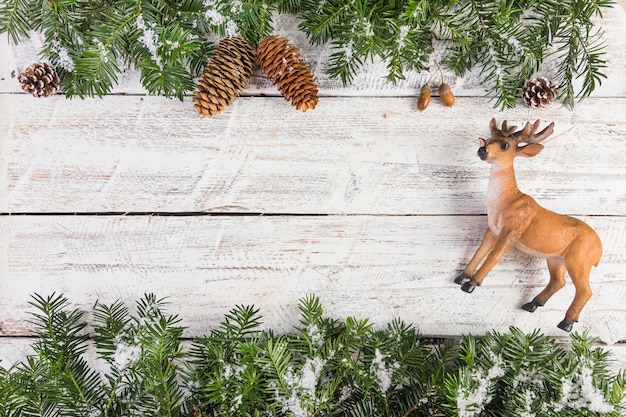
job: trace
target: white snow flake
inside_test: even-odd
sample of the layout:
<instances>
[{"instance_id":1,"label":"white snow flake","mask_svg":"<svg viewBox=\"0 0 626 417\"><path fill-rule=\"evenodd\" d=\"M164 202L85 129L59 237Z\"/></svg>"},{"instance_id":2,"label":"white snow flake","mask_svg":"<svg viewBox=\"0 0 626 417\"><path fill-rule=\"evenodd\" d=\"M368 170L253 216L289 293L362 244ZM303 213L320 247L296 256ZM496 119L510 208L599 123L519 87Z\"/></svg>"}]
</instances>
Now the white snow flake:
<instances>
[{"instance_id":1,"label":"white snow flake","mask_svg":"<svg viewBox=\"0 0 626 417\"><path fill-rule=\"evenodd\" d=\"M553 409L558 412L566 408L579 410L586 409L593 412L608 413L615 411L614 407L606 402L603 392L593 385L593 370L589 364L582 364L576 373L569 378L563 378L561 388L561 396L559 401L553 404Z\"/></svg>"},{"instance_id":2,"label":"white snow flake","mask_svg":"<svg viewBox=\"0 0 626 417\"><path fill-rule=\"evenodd\" d=\"M379 349L376 349L374 358L371 364L371 369L373 373L376 377L378 381L379 389L381 393L385 394L391 386L392 382L392 378L394 370L399 368L399 364L396 362L393 363L390 368L386 365L385 360L385 356L381 353Z\"/></svg>"},{"instance_id":3,"label":"white snow flake","mask_svg":"<svg viewBox=\"0 0 626 417\"><path fill-rule=\"evenodd\" d=\"M471 391L461 388L458 393L456 401L459 417L474 417L479 415L483 410L485 405L491 402L492 398L489 392L491 381L496 378L503 376L506 372L503 368L503 359L491 351L491 357L493 364L486 373L480 369L476 369L472 374L472 379L479 385Z\"/></svg>"},{"instance_id":4,"label":"white snow flake","mask_svg":"<svg viewBox=\"0 0 626 417\"><path fill-rule=\"evenodd\" d=\"M116 348L114 355L114 361L113 363L116 368L120 370L124 370L133 364L138 361L141 355L141 347L138 345L128 345L124 343L119 343Z\"/></svg>"},{"instance_id":5,"label":"white snow flake","mask_svg":"<svg viewBox=\"0 0 626 417\"><path fill-rule=\"evenodd\" d=\"M162 64L161 59L157 52L159 46L163 46L159 44L158 36L153 28L157 25L153 23L148 27L145 22L141 14L136 17L136 27L144 33L137 39L147 48L151 55L153 61L162 69Z\"/></svg>"},{"instance_id":6,"label":"white snow flake","mask_svg":"<svg viewBox=\"0 0 626 417\"><path fill-rule=\"evenodd\" d=\"M69 72L73 71L74 67L74 62L69 54L67 49L61 45L58 40L53 40L51 50L54 53L58 56L58 60L57 65Z\"/></svg>"}]
</instances>

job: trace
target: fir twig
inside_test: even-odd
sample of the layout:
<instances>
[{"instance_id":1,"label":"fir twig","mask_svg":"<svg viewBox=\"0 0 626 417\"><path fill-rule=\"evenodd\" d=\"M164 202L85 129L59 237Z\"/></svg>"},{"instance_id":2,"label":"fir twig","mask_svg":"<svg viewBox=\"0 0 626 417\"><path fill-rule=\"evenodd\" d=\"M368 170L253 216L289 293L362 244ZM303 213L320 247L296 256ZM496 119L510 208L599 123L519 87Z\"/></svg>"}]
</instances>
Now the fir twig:
<instances>
[{"instance_id":1,"label":"fir twig","mask_svg":"<svg viewBox=\"0 0 626 417\"><path fill-rule=\"evenodd\" d=\"M623 371L615 376L608 371L609 356L587 333L573 334L568 348L537 331L527 334L512 326L506 333L490 332L479 338L468 335L463 340L425 341L413 326L396 319L380 330L367 321L349 317L342 321L324 317L321 301L311 294L299 302L300 324L294 331L281 335L261 329L261 317L254 307L236 306L208 337L196 339L189 355L182 351L180 317L166 314L166 302L149 293L137 302L134 311L119 302L94 307L96 357L109 367L96 372L83 356L90 341L82 311L71 309L66 298L54 294L48 297L33 296L33 323L37 337L33 355L9 369L0 368L0 414L4 417L30 416L49 417L114 417L148 415L175 417L191 414L206 416L280 416L311 417L334 416L369 417L413 416L466 417L510 415L514 416L577 417L581 415L615 417L623 415L626 396L626 382Z\"/></svg>"},{"instance_id":2,"label":"fir twig","mask_svg":"<svg viewBox=\"0 0 626 417\"><path fill-rule=\"evenodd\" d=\"M102 96L111 92L125 66L132 65L140 70L142 84L149 93L181 98L193 89L192 79L200 74L212 49L210 37L242 36L254 47L261 38L273 33L273 11L296 13L301 22L299 26L314 45L329 43L331 48L329 74L349 85L368 60L380 60L387 65L387 79L392 82L403 79L407 71L421 71L429 60L432 49L431 39L437 37L446 41L449 49L448 67L460 76L475 68L497 107L502 109L515 106L519 101L520 89L525 81L531 78L547 57L555 57L557 69L556 77L563 102L571 108L577 99L588 97L605 77L606 58L601 29L594 28L594 18L613 4L612 0L574 1L497 0L493 2L425 0L385 1L377 0L345 1L331 0L258 0L232 2L227 0L201 0L167 1L153 0L123 1L97 0L88 2L65 0L46 2L42 1L8 0L0 4L0 33L7 32L16 44L33 30L42 30L46 44L40 54L57 68L63 90L68 97Z\"/></svg>"}]
</instances>

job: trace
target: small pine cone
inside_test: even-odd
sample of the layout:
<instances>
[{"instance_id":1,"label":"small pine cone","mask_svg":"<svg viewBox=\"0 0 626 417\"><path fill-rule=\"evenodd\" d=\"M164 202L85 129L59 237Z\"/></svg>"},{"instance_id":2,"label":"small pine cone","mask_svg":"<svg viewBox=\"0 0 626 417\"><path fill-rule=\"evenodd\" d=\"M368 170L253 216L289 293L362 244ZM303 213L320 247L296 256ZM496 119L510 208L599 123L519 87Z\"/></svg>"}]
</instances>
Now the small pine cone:
<instances>
[{"instance_id":1,"label":"small pine cone","mask_svg":"<svg viewBox=\"0 0 626 417\"><path fill-rule=\"evenodd\" d=\"M55 94L59 89L60 80L54 68L47 63L39 62L31 65L18 75L18 80L22 86L22 88L25 92L29 93L35 97L46 97Z\"/></svg>"},{"instance_id":2,"label":"small pine cone","mask_svg":"<svg viewBox=\"0 0 626 417\"><path fill-rule=\"evenodd\" d=\"M195 109L204 117L208 115L212 117L219 113L239 96L248 83L254 71L255 63L255 50L241 37L230 37L221 40L215 48L214 53L205 69L203 74L199 79L192 99Z\"/></svg>"},{"instance_id":3,"label":"small pine cone","mask_svg":"<svg viewBox=\"0 0 626 417\"><path fill-rule=\"evenodd\" d=\"M259 64L266 75L279 90L286 100L290 101L299 110L304 111L315 108L319 99L317 86L312 74L301 57L297 48L284 37L274 35L263 38L259 43L257 49Z\"/></svg>"},{"instance_id":4,"label":"small pine cone","mask_svg":"<svg viewBox=\"0 0 626 417\"><path fill-rule=\"evenodd\" d=\"M535 108L540 107L542 108L553 102L557 95L556 87L553 82L544 77L540 77L527 82L522 89L522 99L527 106Z\"/></svg>"}]
</instances>

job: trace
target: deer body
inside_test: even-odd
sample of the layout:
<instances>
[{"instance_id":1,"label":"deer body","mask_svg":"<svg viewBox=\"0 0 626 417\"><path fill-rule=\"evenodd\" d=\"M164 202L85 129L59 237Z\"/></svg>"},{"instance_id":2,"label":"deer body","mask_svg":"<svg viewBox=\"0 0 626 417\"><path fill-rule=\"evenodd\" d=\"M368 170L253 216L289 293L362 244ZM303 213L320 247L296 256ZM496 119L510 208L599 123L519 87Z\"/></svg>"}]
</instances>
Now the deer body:
<instances>
[{"instance_id":1,"label":"deer body","mask_svg":"<svg viewBox=\"0 0 626 417\"><path fill-rule=\"evenodd\" d=\"M488 273L513 246L526 253L546 258L550 275L549 284L532 301L523 305L523 309L534 313L538 306L543 306L552 295L565 285L565 272L569 274L576 289L576 296L558 327L569 332L577 320L582 309L591 296L589 277L591 267L597 265L602 255L602 243L593 229L581 220L553 212L542 207L531 197L521 192L517 185L513 165L514 158L518 156L531 157L540 152L544 147L538 143L553 132L553 123L535 136L539 121L532 125L528 122L523 130L513 133L514 127L508 128L505 120L502 130L496 129L494 118L490 124L492 136L489 140L480 139L479 158L491 164L487 198L488 228L478 249L464 270L455 280L465 291L470 293L481 284Z\"/></svg>"}]
</instances>

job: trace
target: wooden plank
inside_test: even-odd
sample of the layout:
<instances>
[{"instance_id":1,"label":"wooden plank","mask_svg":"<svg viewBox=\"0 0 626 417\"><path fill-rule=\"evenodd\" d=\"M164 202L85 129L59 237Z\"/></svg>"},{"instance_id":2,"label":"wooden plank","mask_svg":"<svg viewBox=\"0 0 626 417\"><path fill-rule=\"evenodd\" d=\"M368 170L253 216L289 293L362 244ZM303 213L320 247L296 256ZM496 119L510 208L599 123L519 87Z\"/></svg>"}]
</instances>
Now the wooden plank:
<instances>
[{"instance_id":1,"label":"wooden plank","mask_svg":"<svg viewBox=\"0 0 626 417\"><path fill-rule=\"evenodd\" d=\"M485 226L484 216L274 216L30 216L0 216L0 335L29 335L28 318L30 294L62 293L83 310L90 311L96 301L107 303L120 299L132 303L148 291L171 300L174 311L182 315L189 337L205 334L236 304L253 304L260 308L268 325L284 331L297 324L297 301L312 292L318 295L330 316L341 318L351 315L384 324L396 316L413 323L426 335L447 336L471 333L478 334L493 329L504 331L512 324L526 331L538 328L550 335L564 335L556 326L574 295L571 283L533 315L519 309L545 286L547 274L544 261L512 251L472 295L464 294L452 280L474 252ZM626 291L624 269L626 249L626 218L601 216L583 218L602 235L605 255L599 267L593 270L591 280L594 293L575 329L586 330L608 344L626 339L626 311L623 307Z\"/></svg>"},{"instance_id":2,"label":"wooden plank","mask_svg":"<svg viewBox=\"0 0 626 417\"><path fill-rule=\"evenodd\" d=\"M24 95L0 95L0 130L4 135L0 148L0 212L216 212L395 214L483 214L489 166L477 158L478 137L488 135L489 118L508 119L520 123L538 118L556 123L556 133L546 141L546 149L535 158L516 162L520 187L551 209L559 212L586 215L626 215L626 99L588 99L572 112L557 106L538 111L521 108L498 113L491 110L487 99L464 98L452 109L434 104L424 113L416 112L414 100L405 98L325 98L316 110L301 114L280 98L242 98L215 119L199 119L189 101L180 102L158 97L111 96L101 100L70 101L60 97L40 101Z\"/></svg>"}]
</instances>

